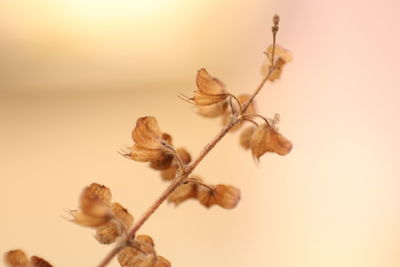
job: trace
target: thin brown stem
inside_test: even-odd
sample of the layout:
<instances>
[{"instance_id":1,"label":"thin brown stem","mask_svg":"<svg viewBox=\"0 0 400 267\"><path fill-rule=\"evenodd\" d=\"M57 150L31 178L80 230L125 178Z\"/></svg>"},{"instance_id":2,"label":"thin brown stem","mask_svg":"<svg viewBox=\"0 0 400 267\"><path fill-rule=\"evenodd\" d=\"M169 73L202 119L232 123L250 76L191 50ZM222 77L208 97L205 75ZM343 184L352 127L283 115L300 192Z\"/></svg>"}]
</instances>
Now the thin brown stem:
<instances>
[{"instance_id":1,"label":"thin brown stem","mask_svg":"<svg viewBox=\"0 0 400 267\"><path fill-rule=\"evenodd\" d=\"M266 118L263 116L259 114L245 114L241 117L245 120L249 118L247 117L257 117L263 119L266 123L266 124L270 125L270 123L267 118Z\"/></svg>"},{"instance_id":2,"label":"thin brown stem","mask_svg":"<svg viewBox=\"0 0 400 267\"><path fill-rule=\"evenodd\" d=\"M236 124L243 120L242 116L237 118L233 117L209 143L205 146L194 160L188 165L184 166L183 172L173 180L173 181L153 203L145 212L136 223L125 238L119 242L117 246L110 251L98 266L99 267L105 267L129 242L131 240L135 237L136 233L141 227L158 208L173 192L191 173L203 159L215 146ZM248 107L257 95L269 78L275 68L272 66L255 91L246 103L241 107L241 111L244 113ZM275 39L276 31L273 35L274 39L273 41L272 60L274 56ZM185 98L181 97L186 101L189 99Z\"/></svg>"},{"instance_id":3,"label":"thin brown stem","mask_svg":"<svg viewBox=\"0 0 400 267\"><path fill-rule=\"evenodd\" d=\"M184 183L186 183L186 182L194 184L199 185L206 187L212 191L214 190L213 186L202 182L192 178L189 178L185 180Z\"/></svg>"}]
</instances>

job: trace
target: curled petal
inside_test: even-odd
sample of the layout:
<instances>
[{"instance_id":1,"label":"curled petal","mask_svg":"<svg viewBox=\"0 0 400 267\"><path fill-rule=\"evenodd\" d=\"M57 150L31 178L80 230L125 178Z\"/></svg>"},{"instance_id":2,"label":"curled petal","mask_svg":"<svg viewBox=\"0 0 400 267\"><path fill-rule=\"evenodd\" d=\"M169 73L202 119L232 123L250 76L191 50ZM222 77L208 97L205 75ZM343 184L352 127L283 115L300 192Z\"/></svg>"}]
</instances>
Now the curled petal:
<instances>
[{"instance_id":1,"label":"curled petal","mask_svg":"<svg viewBox=\"0 0 400 267\"><path fill-rule=\"evenodd\" d=\"M137 119L136 126L132 132L132 137L136 144L144 148L149 149L157 149L161 148L162 132L161 132L156 120L154 117L148 117L144 117Z\"/></svg>"},{"instance_id":2,"label":"curled petal","mask_svg":"<svg viewBox=\"0 0 400 267\"><path fill-rule=\"evenodd\" d=\"M129 157L133 160L142 162L155 161L162 160L163 157L165 152L160 149L148 149L140 146L136 144L134 144L131 149Z\"/></svg>"},{"instance_id":3,"label":"curled petal","mask_svg":"<svg viewBox=\"0 0 400 267\"><path fill-rule=\"evenodd\" d=\"M200 91L195 91L195 94L193 98L192 99L195 103L197 105L201 106L205 106L209 105L216 104L225 100L228 95L226 94L211 95L204 93Z\"/></svg>"},{"instance_id":4,"label":"curled petal","mask_svg":"<svg viewBox=\"0 0 400 267\"><path fill-rule=\"evenodd\" d=\"M205 94L212 95L219 95L227 93L226 92L223 83L216 78L212 77L206 70L207 69L203 68L198 71L198 73L196 77L196 83L199 90Z\"/></svg>"},{"instance_id":5,"label":"curled petal","mask_svg":"<svg viewBox=\"0 0 400 267\"><path fill-rule=\"evenodd\" d=\"M252 153L254 158L259 159L265 152L272 152L276 153L280 155L286 155L291 151L292 147L292 143L287 139L270 126L266 124L258 126L252 137L251 146Z\"/></svg>"}]
</instances>

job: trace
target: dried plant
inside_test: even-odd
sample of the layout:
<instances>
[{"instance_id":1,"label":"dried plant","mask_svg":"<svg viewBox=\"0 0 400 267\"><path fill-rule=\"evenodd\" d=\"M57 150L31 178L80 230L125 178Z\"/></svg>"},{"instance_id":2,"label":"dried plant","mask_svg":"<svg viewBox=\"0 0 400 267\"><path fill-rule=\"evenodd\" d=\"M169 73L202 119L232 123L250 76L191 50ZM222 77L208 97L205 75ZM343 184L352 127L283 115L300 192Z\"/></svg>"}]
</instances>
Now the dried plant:
<instances>
[{"instance_id":1,"label":"dried plant","mask_svg":"<svg viewBox=\"0 0 400 267\"><path fill-rule=\"evenodd\" d=\"M84 188L79 200L79 209L70 211L71 221L79 225L95 229L95 239L102 244L109 244L116 243L115 247L105 257L98 266L105 267L116 255L121 267L166 267L171 266L170 262L156 252L152 238L147 235L137 235L138 231L142 226L165 200L178 206L189 199L195 199L206 208L216 205L226 209L232 209L236 207L240 199L240 190L234 186L221 184L213 185L206 182L199 176L191 174L203 159L228 132L241 129L244 123L249 122L253 125L242 130L240 137L240 145L245 149L251 150L252 156L256 161L267 152L272 152L282 156L288 154L292 148L292 143L281 134L278 129L279 118L277 114L272 118L267 118L257 113L254 99L267 81L273 82L280 78L283 66L292 60L289 51L276 44L276 37L279 27L279 18L276 14L273 18L272 34L273 42L265 52L267 58L261 69L263 78L254 93L235 96L228 91L220 80L212 76L203 68L198 71L196 78L197 87L192 97L180 95L182 99L194 105L201 116L212 118L221 117L223 126L220 132L213 138L194 159L185 148L175 148L172 143L172 137L162 131L155 117L147 116L138 119L132 133L133 144L129 147L121 149L120 154L133 161L148 162L150 167L160 171L161 180L170 182L169 186L164 191L135 223L132 215L120 204L112 201L112 195L110 189L105 186L94 183ZM35 256L28 259L24 252L20 250L13 250L5 253L5 261L8 266L15 267L45 267L52 266L47 261Z\"/></svg>"}]
</instances>

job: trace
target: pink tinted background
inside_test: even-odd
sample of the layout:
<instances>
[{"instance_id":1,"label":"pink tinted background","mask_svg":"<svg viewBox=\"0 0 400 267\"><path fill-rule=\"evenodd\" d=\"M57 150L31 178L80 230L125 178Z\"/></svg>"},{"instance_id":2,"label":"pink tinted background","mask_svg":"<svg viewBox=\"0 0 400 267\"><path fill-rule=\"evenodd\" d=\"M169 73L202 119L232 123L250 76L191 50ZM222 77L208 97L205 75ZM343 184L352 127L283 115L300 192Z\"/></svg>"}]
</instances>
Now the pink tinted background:
<instances>
[{"instance_id":1,"label":"pink tinted background","mask_svg":"<svg viewBox=\"0 0 400 267\"><path fill-rule=\"evenodd\" d=\"M90 229L81 228L64 220L64 209L75 208L82 188L93 181L105 184L112 189L115 200L127 206L137 219L166 185L146 165L125 160L116 153L120 145L130 144L130 132L139 116L154 115L163 130L173 135L176 146L186 146L194 156L219 129L219 121L201 119L190 107L175 96L179 91L189 95L195 87L194 79L197 70L202 67L225 82L232 93L251 92L260 79L259 68L264 58L262 52L271 41L269 30L272 14L281 14L281 25L278 42L292 51L295 60L286 66L281 80L267 87L256 99L261 113L271 116L277 111L281 116L280 131L295 144L289 156L265 155L257 169L248 153L239 148L236 133L224 139L195 171L211 183L230 183L242 189L242 201L235 210L205 209L193 201L176 208L164 204L141 230L155 239L157 252L171 260L174 266L187 266L362 267L398 267L400 263L400 216L398 156L399 144L398 68L400 43L398 11L400 7L397 1L193 1L171 0L134 1L54 0L21 1L1 0L0 5L0 200L2 214L0 252L18 247L44 257L57 266L95 266L111 248L97 244Z\"/></svg>"}]
</instances>

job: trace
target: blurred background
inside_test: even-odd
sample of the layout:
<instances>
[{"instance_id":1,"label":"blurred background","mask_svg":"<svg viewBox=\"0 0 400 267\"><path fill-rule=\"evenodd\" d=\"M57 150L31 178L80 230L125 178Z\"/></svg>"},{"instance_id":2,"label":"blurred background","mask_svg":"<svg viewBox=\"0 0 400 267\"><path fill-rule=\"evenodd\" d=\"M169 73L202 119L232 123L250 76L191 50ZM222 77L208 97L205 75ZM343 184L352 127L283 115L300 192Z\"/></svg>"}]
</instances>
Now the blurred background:
<instances>
[{"instance_id":1,"label":"blurred background","mask_svg":"<svg viewBox=\"0 0 400 267\"><path fill-rule=\"evenodd\" d=\"M221 126L219 120L204 119L195 114L192 107L175 96L180 92L191 95L197 70L204 66L212 75L221 79L233 94L252 92L261 78L259 69L264 59L263 51L271 41L270 29L272 16L277 12L281 18L278 42L292 51L295 60L285 67L280 81L267 85L256 100L262 114L270 116L277 112L281 115L280 132L294 143L294 148L288 156L264 155L257 168L248 152L238 146L238 133L229 134L194 171L211 183L233 184L242 190L242 200L235 210L224 210L217 207L207 210L192 200L176 208L165 203L144 226L140 233L151 235L155 240L157 252L167 258L177 267L223 266L324 267L400 267L400 210L398 152L400 148L398 63L400 59L399 3L393 0L369 1L303 1L249 0L245 1L131 0L0 0L0 208L2 212L0 253L20 247L31 255L40 255L57 266L96 266L111 247L99 245L93 238L94 232L65 221L66 210L76 208L81 190L93 181L111 187L114 200L126 206L137 219L166 186L157 173L143 164L124 159L117 152L120 146L131 144L130 133L138 117L149 115L156 116L162 130L171 134L177 147L186 147L195 156ZM119 266L115 260L110 266Z\"/></svg>"}]
</instances>

